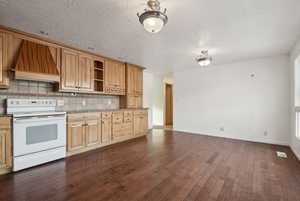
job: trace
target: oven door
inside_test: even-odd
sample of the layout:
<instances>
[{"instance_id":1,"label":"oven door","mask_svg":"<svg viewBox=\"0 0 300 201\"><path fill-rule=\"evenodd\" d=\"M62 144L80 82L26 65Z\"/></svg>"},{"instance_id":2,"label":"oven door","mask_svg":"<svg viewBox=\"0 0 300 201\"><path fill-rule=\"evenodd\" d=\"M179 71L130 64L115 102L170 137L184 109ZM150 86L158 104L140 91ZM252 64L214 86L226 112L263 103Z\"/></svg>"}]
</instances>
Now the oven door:
<instances>
[{"instance_id":1,"label":"oven door","mask_svg":"<svg viewBox=\"0 0 300 201\"><path fill-rule=\"evenodd\" d=\"M66 119L65 115L55 115L51 116L26 117L14 118L14 122L13 141L14 145L13 147L14 153L13 153L15 157L38 152L55 148L59 147L66 146Z\"/></svg>"}]
</instances>

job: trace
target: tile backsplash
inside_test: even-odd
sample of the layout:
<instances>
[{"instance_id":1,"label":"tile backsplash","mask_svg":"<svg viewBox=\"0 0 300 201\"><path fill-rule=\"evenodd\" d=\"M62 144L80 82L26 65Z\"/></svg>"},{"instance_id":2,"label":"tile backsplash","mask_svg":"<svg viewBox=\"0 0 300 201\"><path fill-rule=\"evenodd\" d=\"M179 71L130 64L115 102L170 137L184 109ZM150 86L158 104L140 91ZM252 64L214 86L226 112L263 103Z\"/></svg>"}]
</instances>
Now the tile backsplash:
<instances>
[{"instance_id":1,"label":"tile backsplash","mask_svg":"<svg viewBox=\"0 0 300 201\"><path fill-rule=\"evenodd\" d=\"M11 80L9 89L0 89L0 114L5 114L5 100L8 98L26 98L49 99L64 100L64 106L57 107L57 110L62 111L67 111L65 112L72 111L88 110L107 109L119 109L119 97L117 96L98 95L90 94L77 94L56 92L53 88L53 84L49 83L33 81L17 80Z\"/></svg>"}]
</instances>

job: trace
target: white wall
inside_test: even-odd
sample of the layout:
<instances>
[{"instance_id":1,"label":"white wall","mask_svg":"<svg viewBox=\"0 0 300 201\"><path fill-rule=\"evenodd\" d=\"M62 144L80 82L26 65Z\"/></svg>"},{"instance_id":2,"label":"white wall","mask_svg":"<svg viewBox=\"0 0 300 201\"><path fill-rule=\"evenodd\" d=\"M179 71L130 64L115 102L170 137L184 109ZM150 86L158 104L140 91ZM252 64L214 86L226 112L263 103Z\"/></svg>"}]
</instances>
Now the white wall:
<instances>
[{"instance_id":1,"label":"white wall","mask_svg":"<svg viewBox=\"0 0 300 201\"><path fill-rule=\"evenodd\" d=\"M176 130L202 134L255 141L278 144L289 144L290 134L290 79L289 56L277 56L217 66L213 66L180 72L174 73L175 84L174 87L174 129ZM265 131L268 132L267 136L263 136ZM221 131L222 126L225 131Z\"/></svg>"},{"instance_id":2,"label":"white wall","mask_svg":"<svg viewBox=\"0 0 300 201\"><path fill-rule=\"evenodd\" d=\"M163 98L163 77L160 75L155 74L148 72L144 72L144 98L143 96L144 102L144 107L150 108L149 109L149 128L152 128L154 124L155 125L163 125L163 103L164 105Z\"/></svg>"},{"instance_id":3,"label":"white wall","mask_svg":"<svg viewBox=\"0 0 300 201\"><path fill-rule=\"evenodd\" d=\"M295 106L299 106L299 96L299 86L296 85L300 84L295 78L299 78L299 74L294 72L298 65L300 65L300 39L292 51L290 56L291 80L290 85L291 83L291 105L290 103L291 109L291 114L290 112L291 118L291 132L290 145L292 149L299 159L300 159L300 141L296 136L296 126L295 121L296 123L295 114Z\"/></svg>"}]
</instances>

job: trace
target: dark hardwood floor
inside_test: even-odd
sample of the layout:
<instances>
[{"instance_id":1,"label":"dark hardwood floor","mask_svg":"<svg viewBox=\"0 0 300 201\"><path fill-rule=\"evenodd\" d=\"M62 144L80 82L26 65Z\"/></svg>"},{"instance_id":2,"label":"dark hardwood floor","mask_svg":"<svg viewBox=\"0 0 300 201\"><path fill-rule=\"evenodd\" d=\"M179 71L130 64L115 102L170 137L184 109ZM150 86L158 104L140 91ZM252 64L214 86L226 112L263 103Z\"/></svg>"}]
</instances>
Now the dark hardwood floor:
<instances>
[{"instance_id":1,"label":"dark hardwood floor","mask_svg":"<svg viewBox=\"0 0 300 201\"><path fill-rule=\"evenodd\" d=\"M16 173L0 176L0 200L33 201L121 201L258 201L300 201L300 164L288 147L271 145L189 134L167 131L155 130L145 138L140 138L130 142L116 145L104 150L96 150L48 164ZM277 158L274 151L285 151L288 155L288 159Z\"/></svg>"}]
</instances>

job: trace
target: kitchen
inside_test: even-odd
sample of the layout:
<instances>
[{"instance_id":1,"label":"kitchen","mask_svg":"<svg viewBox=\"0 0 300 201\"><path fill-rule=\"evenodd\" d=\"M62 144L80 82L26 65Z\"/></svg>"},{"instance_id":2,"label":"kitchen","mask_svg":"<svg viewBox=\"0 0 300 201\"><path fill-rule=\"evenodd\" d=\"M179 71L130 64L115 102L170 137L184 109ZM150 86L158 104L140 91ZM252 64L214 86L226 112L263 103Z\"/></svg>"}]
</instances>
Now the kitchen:
<instances>
[{"instance_id":1,"label":"kitchen","mask_svg":"<svg viewBox=\"0 0 300 201\"><path fill-rule=\"evenodd\" d=\"M147 135L148 125L148 116L147 109L143 107L143 74L144 68L73 48L60 43L12 29L0 27L1 43L1 80L1 105L0 109L1 115L1 150L0 173L6 173L13 171L17 171L76 154Z\"/></svg>"},{"instance_id":2,"label":"kitchen","mask_svg":"<svg viewBox=\"0 0 300 201\"><path fill-rule=\"evenodd\" d=\"M0 0L0 201L207 201L300 201L300 0L262 0L238 1L234 0L222 1L200 0L179 1L161 0L50 0Z\"/></svg>"}]
</instances>

